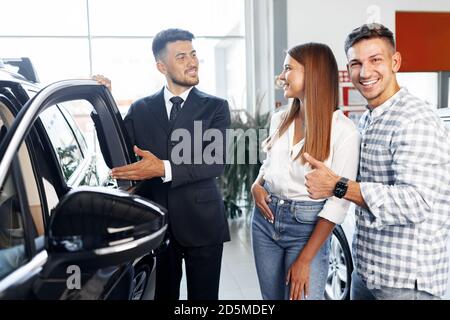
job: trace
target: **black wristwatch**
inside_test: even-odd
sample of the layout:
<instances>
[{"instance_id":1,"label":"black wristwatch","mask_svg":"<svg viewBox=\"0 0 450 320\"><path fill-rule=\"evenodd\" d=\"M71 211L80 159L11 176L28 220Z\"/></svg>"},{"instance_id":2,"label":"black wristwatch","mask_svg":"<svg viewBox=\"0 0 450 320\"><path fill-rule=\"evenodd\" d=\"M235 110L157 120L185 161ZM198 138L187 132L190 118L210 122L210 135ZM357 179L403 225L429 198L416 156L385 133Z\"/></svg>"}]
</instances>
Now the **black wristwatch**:
<instances>
[{"instance_id":1,"label":"black wristwatch","mask_svg":"<svg viewBox=\"0 0 450 320\"><path fill-rule=\"evenodd\" d=\"M350 180L344 177L341 177L339 181L336 183L335 188L333 194L338 198L343 198L345 195L347 191L348 187L348 181Z\"/></svg>"}]
</instances>

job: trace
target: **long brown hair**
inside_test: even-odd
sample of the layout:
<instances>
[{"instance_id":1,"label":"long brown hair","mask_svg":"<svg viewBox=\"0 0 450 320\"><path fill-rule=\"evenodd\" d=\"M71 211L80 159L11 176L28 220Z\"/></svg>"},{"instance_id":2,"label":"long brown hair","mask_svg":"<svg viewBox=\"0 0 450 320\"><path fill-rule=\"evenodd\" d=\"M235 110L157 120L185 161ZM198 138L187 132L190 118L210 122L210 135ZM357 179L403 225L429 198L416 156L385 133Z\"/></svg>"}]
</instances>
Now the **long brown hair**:
<instances>
[{"instance_id":1,"label":"long brown hair","mask_svg":"<svg viewBox=\"0 0 450 320\"><path fill-rule=\"evenodd\" d=\"M305 110L305 129L304 144L299 154L296 159L301 156L300 162L304 163L303 154L306 152L313 156L317 160L324 161L329 157L330 151L331 131L333 112L338 108L339 96L338 70L336 60L331 50L327 45L318 43L305 43L307 44L298 45L288 50L287 54L301 64L305 70L305 79L304 98L303 103L296 97L293 101L290 109L286 111L280 124L273 136L268 138L265 142L266 148L269 149L275 141L275 136L279 137L283 135L294 120L302 105Z\"/></svg>"}]
</instances>

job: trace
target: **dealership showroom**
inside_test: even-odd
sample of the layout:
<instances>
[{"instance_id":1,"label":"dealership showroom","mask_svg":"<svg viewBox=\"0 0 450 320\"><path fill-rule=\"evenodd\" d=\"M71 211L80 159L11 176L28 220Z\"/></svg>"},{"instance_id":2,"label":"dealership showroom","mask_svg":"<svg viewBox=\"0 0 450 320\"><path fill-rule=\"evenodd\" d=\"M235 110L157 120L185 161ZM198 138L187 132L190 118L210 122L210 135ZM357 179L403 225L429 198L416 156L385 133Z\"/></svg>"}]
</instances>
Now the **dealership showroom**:
<instances>
[{"instance_id":1,"label":"dealership showroom","mask_svg":"<svg viewBox=\"0 0 450 320\"><path fill-rule=\"evenodd\" d=\"M64 0L0 0L0 300L344 300L391 299L408 300L450 299L450 0Z\"/></svg>"}]
</instances>

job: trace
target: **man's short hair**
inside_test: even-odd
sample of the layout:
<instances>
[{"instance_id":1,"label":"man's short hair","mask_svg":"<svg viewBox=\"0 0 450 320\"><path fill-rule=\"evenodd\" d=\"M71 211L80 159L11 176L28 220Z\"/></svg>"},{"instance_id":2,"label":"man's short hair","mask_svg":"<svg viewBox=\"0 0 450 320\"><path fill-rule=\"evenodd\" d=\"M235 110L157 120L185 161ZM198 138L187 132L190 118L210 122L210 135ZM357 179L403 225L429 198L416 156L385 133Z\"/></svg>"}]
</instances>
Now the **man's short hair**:
<instances>
[{"instance_id":1,"label":"man's short hair","mask_svg":"<svg viewBox=\"0 0 450 320\"><path fill-rule=\"evenodd\" d=\"M390 30L383 25L378 23L372 23L370 24L365 24L353 30L347 37L345 43L345 53L347 54L348 50L355 44L362 40L376 38L381 38L387 40L392 47L395 51L395 42L393 34Z\"/></svg>"},{"instance_id":2,"label":"man's short hair","mask_svg":"<svg viewBox=\"0 0 450 320\"><path fill-rule=\"evenodd\" d=\"M155 59L158 60L162 52L166 49L166 45L171 42L182 41L191 41L195 37L191 32L180 29L172 28L170 29L162 30L154 37L152 45L152 49Z\"/></svg>"}]
</instances>

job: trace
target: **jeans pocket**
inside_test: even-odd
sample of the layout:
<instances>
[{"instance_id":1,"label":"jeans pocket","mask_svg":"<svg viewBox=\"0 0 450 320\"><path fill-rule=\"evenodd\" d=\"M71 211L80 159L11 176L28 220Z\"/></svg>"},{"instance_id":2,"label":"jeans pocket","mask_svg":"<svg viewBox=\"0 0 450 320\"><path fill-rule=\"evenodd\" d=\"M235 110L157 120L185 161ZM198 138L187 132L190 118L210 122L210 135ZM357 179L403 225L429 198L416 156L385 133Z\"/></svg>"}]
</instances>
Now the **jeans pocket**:
<instances>
[{"instance_id":1,"label":"jeans pocket","mask_svg":"<svg viewBox=\"0 0 450 320\"><path fill-rule=\"evenodd\" d=\"M294 218L297 222L301 223L310 224L314 224L317 222L318 218L318 214L320 210L319 208L313 207L308 207L296 206L294 212Z\"/></svg>"}]
</instances>

